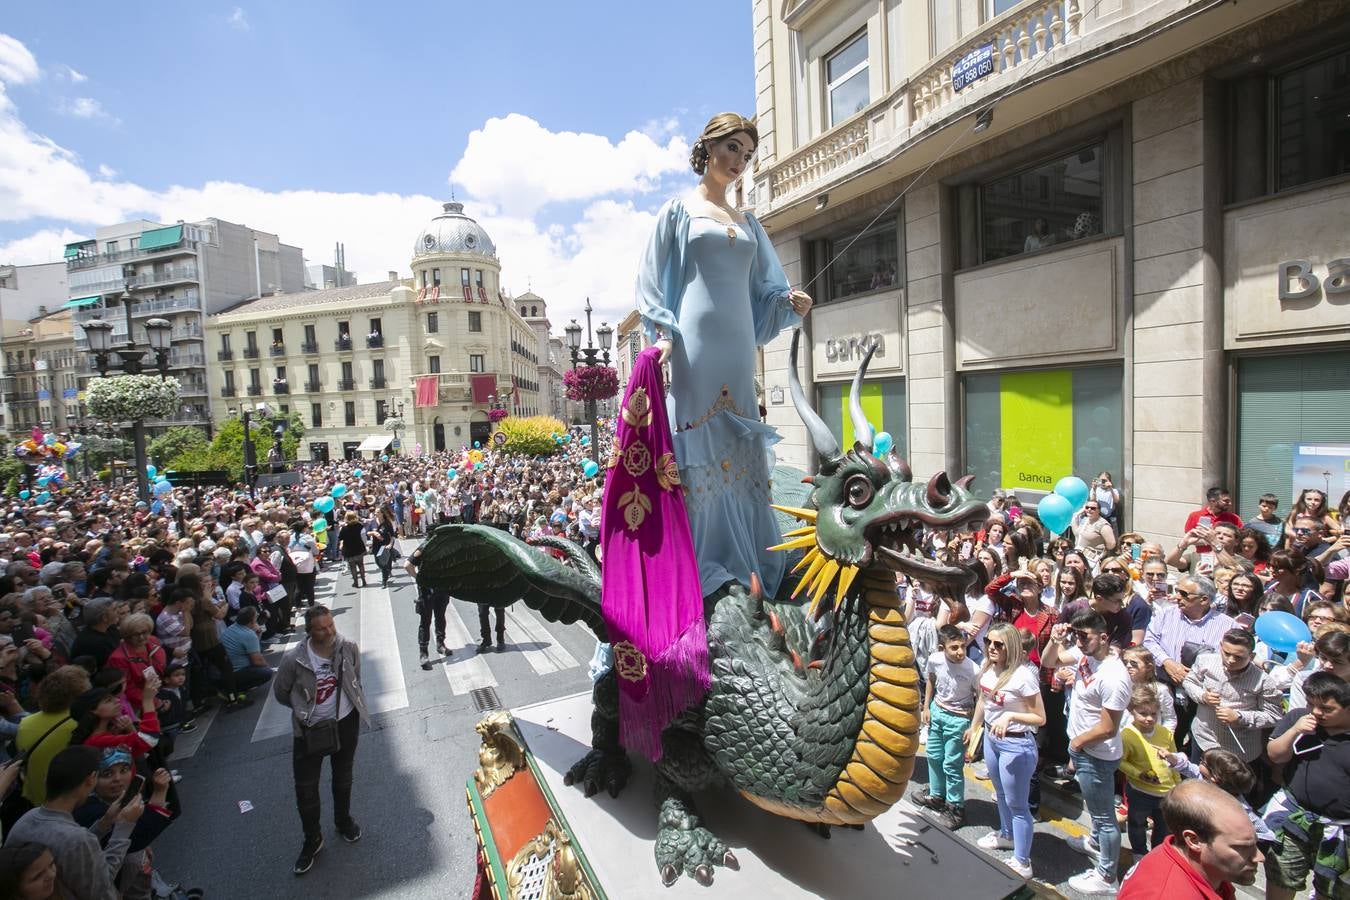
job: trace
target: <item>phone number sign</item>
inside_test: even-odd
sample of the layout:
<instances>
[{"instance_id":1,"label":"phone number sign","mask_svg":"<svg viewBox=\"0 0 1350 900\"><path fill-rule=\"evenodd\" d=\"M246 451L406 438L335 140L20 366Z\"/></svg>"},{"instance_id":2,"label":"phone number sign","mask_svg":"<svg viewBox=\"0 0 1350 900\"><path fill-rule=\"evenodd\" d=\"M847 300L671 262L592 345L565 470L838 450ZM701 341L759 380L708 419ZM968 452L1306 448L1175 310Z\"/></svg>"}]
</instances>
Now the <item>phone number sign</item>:
<instances>
[{"instance_id":1,"label":"phone number sign","mask_svg":"<svg viewBox=\"0 0 1350 900\"><path fill-rule=\"evenodd\" d=\"M952 65L951 76L953 90L958 92L978 80L992 74L994 70L993 53L994 44L990 43L971 50Z\"/></svg>"}]
</instances>

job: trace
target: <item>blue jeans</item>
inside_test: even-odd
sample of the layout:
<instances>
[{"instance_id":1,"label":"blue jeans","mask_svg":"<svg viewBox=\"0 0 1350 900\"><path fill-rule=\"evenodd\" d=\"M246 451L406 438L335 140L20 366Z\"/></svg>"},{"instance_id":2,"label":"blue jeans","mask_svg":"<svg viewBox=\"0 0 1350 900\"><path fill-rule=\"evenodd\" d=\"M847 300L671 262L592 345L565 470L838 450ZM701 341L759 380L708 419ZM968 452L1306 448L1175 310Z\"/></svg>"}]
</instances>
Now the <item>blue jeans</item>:
<instances>
[{"instance_id":1,"label":"blue jeans","mask_svg":"<svg viewBox=\"0 0 1350 900\"><path fill-rule=\"evenodd\" d=\"M1162 797L1136 789L1133 785L1126 783L1125 794L1128 803L1127 830L1132 850L1137 858L1149 852L1150 842L1149 820L1152 819L1151 844L1156 848L1170 832L1162 818L1161 809Z\"/></svg>"},{"instance_id":2,"label":"blue jeans","mask_svg":"<svg viewBox=\"0 0 1350 900\"><path fill-rule=\"evenodd\" d=\"M929 792L931 796L943 799L951 806L962 806L964 802L964 732L971 726L971 720L944 709L934 701L930 706L930 720L928 734L925 748L929 766Z\"/></svg>"},{"instance_id":3,"label":"blue jeans","mask_svg":"<svg viewBox=\"0 0 1350 900\"><path fill-rule=\"evenodd\" d=\"M990 778L995 789L1000 823L999 834L1013 839L1013 856L1019 862L1029 864L1034 832L1034 824L1029 805L1029 786L1038 758L1034 733L1011 734L999 739L986 727L984 734L984 752Z\"/></svg>"},{"instance_id":4,"label":"blue jeans","mask_svg":"<svg viewBox=\"0 0 1350 900\"><path fill-rule=\"evenodd\" d=\"M1096 869L1103 879L1115 884L1121 837L1116 818L1114 798L1114 778L1120 760L1102 760L1082 752L1070 749L1070 756L1075 769L1075 778L1080 787L1084 803L1092 821L1092 836L1099 849Z\"/></svg>"}]
</instances>

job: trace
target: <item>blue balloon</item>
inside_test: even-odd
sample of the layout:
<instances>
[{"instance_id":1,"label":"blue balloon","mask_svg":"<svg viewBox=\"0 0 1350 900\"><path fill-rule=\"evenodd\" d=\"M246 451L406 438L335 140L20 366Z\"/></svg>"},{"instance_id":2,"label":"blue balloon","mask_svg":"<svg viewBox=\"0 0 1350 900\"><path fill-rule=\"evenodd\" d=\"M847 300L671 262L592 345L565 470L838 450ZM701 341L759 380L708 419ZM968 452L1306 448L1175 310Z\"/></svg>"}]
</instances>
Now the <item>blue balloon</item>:
<instances>
[{"instance_id":1,"label":"blue balloon","mask_svg":"<svg viewBox=\"0 0 1350 900\"><path fill-rule=\"evenodd\" d=\"M1074 512L1082 508L1089 496L1089 489L1087 484L1081 479L1075 476L1066 476L1057 482L1054 489L1054 493L1067 500Z\"/></svg>"},{"instance_id":2,"label":"blue balloon","mask_svg":"<svg viewBox=\"0 0 1350 900\"><path fill-rule=\"evenodd\" d=\"M333 486L330 492L331 496L336 499L339 499L346 494L348 489L346 485L342 483L338 483Z\"/></svg>"},{"instance_id":3,"label":"blue balloon","mask_svg":"<svg viewBox=\"0 0 1350 900\"><path fill-rule=\"evenodd\" d=\"M584 476L589 478L594 477L598 474L599 468L597 464L594 460L586 460L583 466L583 472Z\"/></svg>"},{"instance_id":4,"label":"blue balloon","mask_svg":"<svg viewBox=\"0 0 1350 900\"><path fill-rule=\"evenodd\" d=\"M473 463L473 468L476 470L481 470L485 464L481 461Z\"/></svg>"},{"instance_id":5,"label":"blue balloon","mask_svg":"<svg viewBox=\"0 0 1350 900\"><path fill-rule=\"evenodd\" d=\"M156 477L158 471L155 465L146 465L146 473L148 478L153 479Z\"/></svg>"},{"instance_id":6,"label":"blue balloon","mask_svg":"<svg viewBox=\"0 0 1350 900\"><path fill-rule=\"evenodd\" d=\"M45 476L40 476L35 481L36 486L41 487L45 487L49 481L49 477Z\"/></svg>"},{"instance_id":7,"label":"blue balloon","mask_svg":"<svg viewBox=\"0 0 1350 900\"><path fill-rule=\"evenodd\" d=\"M172 491L172 485L166 481L157 481L153 487L153 493L157 495L167 494Z\"/></svg>"},{"instance_id":8,"label":"blue balloon","mask_svg":"<svg viewBox=\"0 0 1350 900\"><path fill-rule=\"evenodd\" d=\"M25 489L20 491L19 494L20 499L25 501L29 499L31 495L30 491Z\"/></svg>"},{"instance_id":9,"label":"blue balloon","mask_svg":"<svg viewBox=\"0 0 1350 900\"><path fill-rule=\"evenodd\" d=\"M51 496L50 492L44 491L38 495L36 499L38 504L44 504L51 500Z\"/></svg>"},{"instance_id":10,"label":"blue balloon","mask_svg":"<svg viewBox=\"0 0 1350 900\"><path fill-rule=\"evenodd\" d=\"M1280 611L1269 611L1258 616L1255 622L1255 632L1258 638L1276 651L1287 654L1295 652L1297 643L1311 641L1312 636L1307 624L1291 613Z\"/></svg>"},{"instance_id":11,"label":"blue balloon","mask_svg":"<svg viewBox=\"0 0 1350 900\"><path fill-rule=\"evenodd\" d=\"M473 447L476 449L480 449L481 447L481 442L477 440L476 439L473 443Z\"/></svg>"},{"instance_id":12,"label":"blue balloon","mask_svg":"<svg viewBox=\"0 0 1350 900\"><path fill-rule=\"evenodd\" d=\"M155 483L167 483L168 479L166 475L160 473L155 479Z\"/></svg>"},{"instance_id":13,"label":"blue balloon","mask_svg":"<svg viewBox=\"0 0 1350 900\"><path fill-rule=\"evenodd\" d=\"M363 477L363 472L360 468L353 470L353 477L359 479Z\"/></svg>"},{"instance_id":14,"label":"blue balloon","mask_svg":"<svg viewBox=\"0 0 1350 900\"><path fill-rule=\"evenodd\" d=\"M389 458L388 454L382 454L380 457L380 461L384 462L388 462Z\"/></svg>"},{"instance_id":15,"label":"blue balloon","mask_svg":"<svg viewBox=\"0 0 1350 900\"><path fill-rule=\"evenodd\" d=\"M163 502L157 499L153 501L150 507L151 514L160 514L163 510Z\"/></svg>"},{"instance_id":16,"label":"blue balloon","mask_svg":"<svg viewBox=\"0 0 1350 900\"><path fill-rule=\"evenodd\" d=\"M588 445L591 442L589 436L583 436L581 439L581 444L584 446Z\"/></svg>"},{"instance_id":17,"label":"blue balloon","mask_svg":"<svg viewBox=\"0 0 1350 900\"><path fill-rule=\"evenodd\" d=\"M1037 508L1037 515L1041 521L1052 534L1057 535L1063 532L1069 527L1074 511L1068 499L1059 494L1053 493L1046 496L1039 501Z\"/></svg>"},{"instance_id":18,"label":"blue balloon","mask_svg":"<svg viewBox=\"0 0 1350 900\"><path fill-rule=\"evenodd\" d=\"M458 473L456 469L450 468L452 469L447 470L447 475L449 479L453 480L457 477Z\"/></svg>"},{"instance_id":19,"label":"blue balloon","mask_svg":"<svg viewBox=\"0 0 1350 900\"><path fill-rule=\"evenodd\" d=\"M889 452L894 446L894 441L892 436L888 432L882 431L875 435L872 451L874 455L880 456Z\"/></svg>"},{"instance_id":20,"label":"blue balloon","mask_svg":"<svg viewBox=\"0 0 1350 900\"><path fill-rule=\"evenodd\" d=\"M335 503L332 497L320 497L313 501L313 506L315 510L321 513L326 513L333 510Z\"/></svg>"}]
</instances>

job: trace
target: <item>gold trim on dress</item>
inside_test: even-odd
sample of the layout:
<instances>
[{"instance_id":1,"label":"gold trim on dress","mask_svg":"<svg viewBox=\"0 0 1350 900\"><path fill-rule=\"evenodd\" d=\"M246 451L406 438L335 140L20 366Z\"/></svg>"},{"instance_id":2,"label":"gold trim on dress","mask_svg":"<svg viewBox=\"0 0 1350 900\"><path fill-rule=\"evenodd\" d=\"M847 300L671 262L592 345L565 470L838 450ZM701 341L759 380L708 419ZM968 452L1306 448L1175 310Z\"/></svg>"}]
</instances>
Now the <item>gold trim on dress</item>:
<instances>
[{"instance_id":1,"label":"gold trim on dress","mask_svg":"<svg viewBox=\"0 0 1350 900\"><path fill-rule=\"evenodd\" d=\"M623 641L613 645L614 667L617 674L626 681L635 682L640 681L647 676L647 661L644 655L635 645L628 641Z\"/></svg>"},{"instance_id":2,"label":"gold trim on dress","mask_svg":"<svg viewBox=\"0 0 1350 900\"><path fill-rule=\"evenodd\" d=\"M682 484L676 460L673 453L664 453L656 462L656 475L659 486L664 490L670 490Z\"/></svg>"},{"instance_id":3,"label":"gold trim on dress","mask_svg":"<svg viewBox=\"0 0 1350 900\"><path fill-rule=\"evenodd\" d=\"M651 423L651 401L647 394L645 388L639 387L633 390L625 404L622 415L625 423L631 427L648 427Z\"/></svg>"},{"instance_id":4,"label":"gold trim on dress","mask_svg":"<svg viewBox=\"0 0 1350 900\"><path fill-rule=\"evenodd\" d=\"M681 431L687 431L701 426L718 413L728 410L739 416L745 417L743 411L737 406L732 398L728 384L724 384L721 389L719 397L703 416L692 422L687 422Z\"/></svg>"}]
</instances>

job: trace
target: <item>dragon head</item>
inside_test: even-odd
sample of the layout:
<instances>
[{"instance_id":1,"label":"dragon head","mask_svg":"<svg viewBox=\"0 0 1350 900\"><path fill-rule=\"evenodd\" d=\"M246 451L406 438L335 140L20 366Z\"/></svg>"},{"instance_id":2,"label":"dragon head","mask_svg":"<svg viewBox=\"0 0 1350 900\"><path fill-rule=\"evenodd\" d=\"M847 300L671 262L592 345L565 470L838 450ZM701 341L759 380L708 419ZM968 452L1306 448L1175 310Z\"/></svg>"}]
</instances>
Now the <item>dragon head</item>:
<instances>
[{"instance_id":1,"label":"dragon head","mask_svg":"<svg viewBox=\"0 0 1350 900\"><path fill-rule=\"evenodd\" d=\"M925 483L915 482L909 464L893 450L874 454L875 431L863 412L858 394L876 344L867 352L852 381L849 406L856 441L852 449L845 452L804 396L797 374L797 357L801 334L800 329L793 336L788 373L793 402L823 463L818 474L807 479L814 487L806 508L775 507L810 524L784 535L788 540L774 549L806 548L807 552L794 571L806 570L792 596L810 590L813 613L836 577L835 605L843 601L855 576L862 570L879 564L917 579L936 591L959 597L977 576L969 566L946 564L922 556L927 529L981 529L988 516L988 508L969 491L973 475L951 482L945 472L936 473Z\"/></svg>"}]
</instances>

